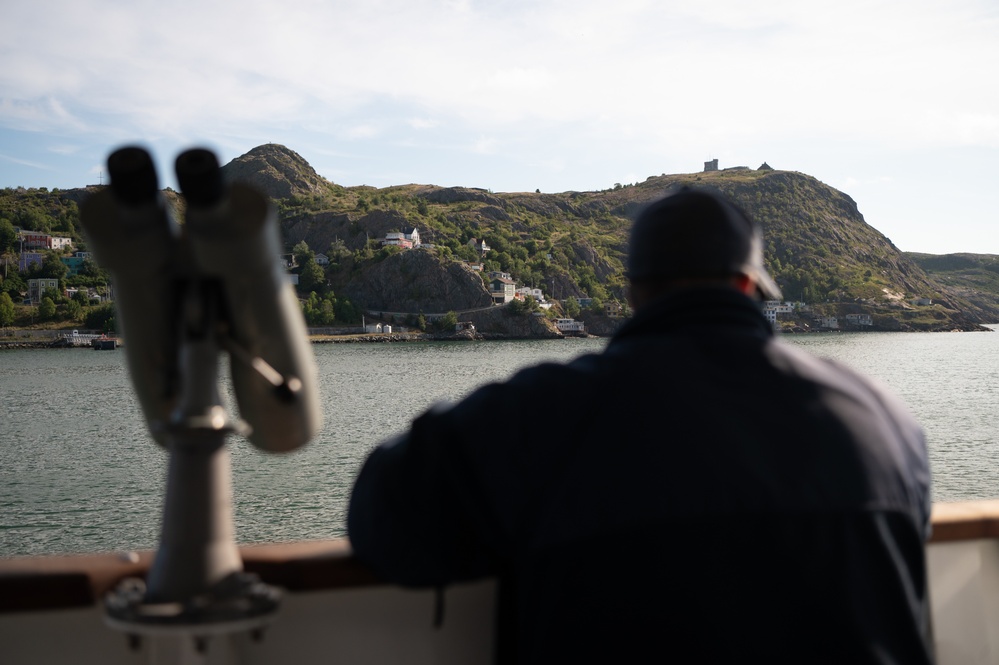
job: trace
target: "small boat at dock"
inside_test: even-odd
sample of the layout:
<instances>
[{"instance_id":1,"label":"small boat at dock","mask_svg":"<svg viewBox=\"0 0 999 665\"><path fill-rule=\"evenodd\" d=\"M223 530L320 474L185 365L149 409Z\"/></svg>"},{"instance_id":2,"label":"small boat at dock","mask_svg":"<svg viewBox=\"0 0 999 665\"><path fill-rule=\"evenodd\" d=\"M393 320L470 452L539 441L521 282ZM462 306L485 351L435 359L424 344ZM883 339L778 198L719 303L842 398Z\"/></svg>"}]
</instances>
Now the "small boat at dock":
<instances>
[{"instance_id":1,"label":"small boat at dock","mask_svg":"<svg viewBox=\"0 0 999 665\"><path fill-rule=\"evenodd\" d=\"M91 345L94 350L116 350L120 344L118 339L104 336L101 336L91 340Z\"/></svg>"}]
</instances>

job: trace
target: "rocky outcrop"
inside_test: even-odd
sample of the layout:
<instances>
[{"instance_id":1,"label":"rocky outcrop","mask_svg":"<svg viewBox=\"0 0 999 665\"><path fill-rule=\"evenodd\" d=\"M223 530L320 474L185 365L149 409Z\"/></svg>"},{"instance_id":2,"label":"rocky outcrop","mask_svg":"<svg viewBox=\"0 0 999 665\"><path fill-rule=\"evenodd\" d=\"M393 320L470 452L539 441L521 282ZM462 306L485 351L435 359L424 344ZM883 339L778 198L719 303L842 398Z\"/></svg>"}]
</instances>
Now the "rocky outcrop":
<instances>
[{"instance_id":1,"label":"rocky outcrop","mask_svg":"<svg viewBox=\"0 0 999 665\"><path fill-rule=\"evenodd\" d=\"M223 176L230 182L244 182L257 188L267 196L274 199L285 199L314 194L324 190L330 183L318 175L308 162L297 153L281 145L275 144L265 144L255 148L222 167Z\"/></svg>"},{"instance_id":2,"label":"rocky outcrop","mask_svg":"<svg viewBox=\"0 0 999 665\"><path fill-rule=\"evenodd\" d=\"M491 297L479 274L462 263L443 258L431 250L416 249L397 253L361 271L342 288L341 292L354 302L361 303L369 311L408 313L440 313L490 307Z\"/></svg>"},{"instance_id":3,"label":"rocky outcrop","mask_svg":"<svg viewBox=\"0 0 999 665\"><path fill-rule=\"evenodd\" d=\"M448 204L470 201L485 203L492 206L501 207L505 207L505 203L502 199L491 194L485 190L474 188L452 187L446 188L434 189L421 193L420 196L430 202Z\"/></svg>"},{"instance_id":4,"label":"rocky outcrop","mask_svg":"<svg viewBox=\"0 0 999 665\"><path fill-rule=\"evenodd\" d=\"M292 247L300 241L305 241L312 250L323 253L336 240L342 241L347 248L353 251L365 247L369 241L384 238L386 233L400 231L411 226L405 216L397 211L377 209L363 215L350 215L345 213L325 212L299 215L285 219L283 223L284 240L287 246Z\"/></svg>"}]
</instances>

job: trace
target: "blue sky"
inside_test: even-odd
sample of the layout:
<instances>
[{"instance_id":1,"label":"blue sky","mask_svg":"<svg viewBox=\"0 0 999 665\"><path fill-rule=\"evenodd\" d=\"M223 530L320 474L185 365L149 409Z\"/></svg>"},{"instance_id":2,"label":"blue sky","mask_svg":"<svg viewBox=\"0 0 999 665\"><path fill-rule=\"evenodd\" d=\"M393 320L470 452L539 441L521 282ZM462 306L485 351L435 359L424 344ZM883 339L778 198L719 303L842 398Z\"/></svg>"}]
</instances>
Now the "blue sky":
<instances>
[{"instance_id":1,"label":"blue sky","mask_svg":"<svg viewBox=\"0 0 999 665\"><path fill-rule=\"evenodd\" d=\"M718 158L722 167L761 164L806 173L853 196L866 220L904 250L934 253L966 252L999 253L999 8L995 0L789 0L678 2L667 0L370 0L198 1L7 0L0 29L0 187L76 187L100 182L107 153L122 144L142 143L157 156L162 185L175 186L171 161L192 145L214 148L224 163L267 141L281 143L301 154L323 176L342 185L436 184L476 186L498 191L596 190L643 180L652 175L699 171L707 159Z\"/></svg>"}]
</instances>

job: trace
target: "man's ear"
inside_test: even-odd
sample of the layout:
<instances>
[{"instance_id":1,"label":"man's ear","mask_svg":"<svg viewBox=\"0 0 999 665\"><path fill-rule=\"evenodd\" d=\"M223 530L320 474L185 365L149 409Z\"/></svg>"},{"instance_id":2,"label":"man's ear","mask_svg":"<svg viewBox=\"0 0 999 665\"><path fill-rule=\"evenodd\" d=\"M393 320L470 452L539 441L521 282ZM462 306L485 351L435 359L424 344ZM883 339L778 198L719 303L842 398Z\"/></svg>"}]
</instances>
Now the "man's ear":
<instances>
[{"instance_id":1,"label":"man's ear","mask_svg":"<svg viewBox=\"0 0 999 665\"><path fill-rule=\"evenodd\" d=\"M757 293L757 286L755 281L749 275L740 274L732 278L732 284L742 293L753 298Z\"/></svg>"}]
</instances>

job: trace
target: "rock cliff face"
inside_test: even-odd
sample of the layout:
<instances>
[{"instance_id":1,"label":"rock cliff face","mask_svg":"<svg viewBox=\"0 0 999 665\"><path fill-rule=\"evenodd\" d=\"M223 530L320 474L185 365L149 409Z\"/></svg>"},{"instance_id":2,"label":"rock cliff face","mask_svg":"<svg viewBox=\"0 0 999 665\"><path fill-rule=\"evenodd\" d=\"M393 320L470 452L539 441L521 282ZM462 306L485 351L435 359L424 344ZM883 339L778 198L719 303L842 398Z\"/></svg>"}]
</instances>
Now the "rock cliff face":
<instances>
[{"instance_id":1,"label":"rock cliff face","mask_svg":"<svg viewBox=\"0 0 999 665\"><path fill-rule=\"evenodd\" d=\"M398 253L362 270L341 289L342 293L369 311L412 313L439 313L491 307L491 297L480 275L464 264L442 258L432 251L422 250L411 250Z\"/></svg>"},{"instance_id":2,"label":"rock cliff face","mask_svg":"<svg viewBox=\"0 0 999 665\"><path fill-rule=\"evenodd\" d=\"M374 210L363 215L355 216L343 213L323 212L288 216L282 223L286 245L293 246L300 241L304 241L316 251L323 251L336 240L342 241L348 249L355 250L365 247L369 240L383 238L387 232L398 232L412 225L405 216L394 210Z\"/></svg>"}]
</instances>

